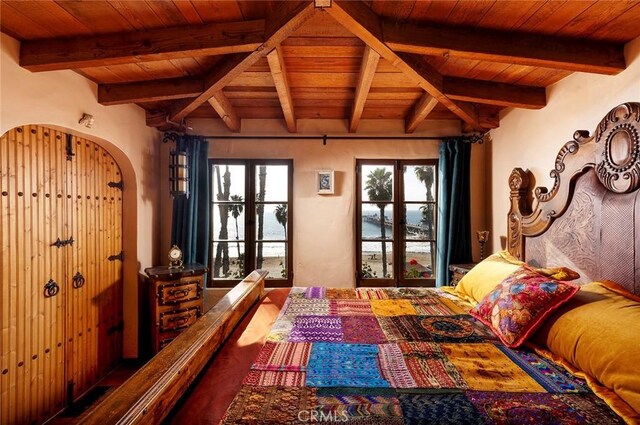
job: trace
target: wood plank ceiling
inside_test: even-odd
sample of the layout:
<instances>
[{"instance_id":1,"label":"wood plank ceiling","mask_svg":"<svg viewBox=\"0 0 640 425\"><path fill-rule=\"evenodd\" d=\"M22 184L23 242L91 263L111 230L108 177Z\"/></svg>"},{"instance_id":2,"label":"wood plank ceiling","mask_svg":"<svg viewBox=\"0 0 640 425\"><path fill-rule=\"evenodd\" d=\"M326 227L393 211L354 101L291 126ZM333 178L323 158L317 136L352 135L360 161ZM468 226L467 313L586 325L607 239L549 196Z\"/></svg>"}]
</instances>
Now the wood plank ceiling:
<instances>
[{"instance_id":1,"label":"wood plank ceiling","mask_svg":"<svg viewBox=\"0 0 640 425\"><path fill-rule=\"evenodd\" d=\"M289 132L295 132L297 118L335 118L348 120L350 131L356 132L361 119L405 119L407 133L413 132L424 119L460 119L469 131L498 127L498 112L505 107L539 109L546 105L545 89L575 71L614 75L625 69L624 44L640 35L640 1L412 1L285 1L148 1L1 1L0 29L21 41L20 65L34 72L71 69L98 83L98 102L107 105L135 103L147 110L147 124L163 129L182 125L185 119L197 117L220 119L233 131L240 131L242 119L257 118L283 119Z\"/></svg>"}]
</instances>

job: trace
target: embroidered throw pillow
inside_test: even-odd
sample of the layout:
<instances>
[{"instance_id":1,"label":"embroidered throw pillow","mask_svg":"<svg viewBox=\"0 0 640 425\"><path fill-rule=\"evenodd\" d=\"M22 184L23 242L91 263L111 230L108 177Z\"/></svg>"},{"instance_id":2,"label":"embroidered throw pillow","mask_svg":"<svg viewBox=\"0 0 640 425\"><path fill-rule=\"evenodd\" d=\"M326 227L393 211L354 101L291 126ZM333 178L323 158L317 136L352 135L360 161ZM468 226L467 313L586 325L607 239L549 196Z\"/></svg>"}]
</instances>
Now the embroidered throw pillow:
<instances>
[{"instance_id":1,"label":"embroidered throw pillow","mask_svg":"<svg viewBox=\"0 0 640 425\"><path fill-rule=\"evenodd\" d=\"M520 346L542 323L545 318L558 307L567 301L579 290L579 286L563 281L556 280L540 274L524 266L519 268L500 283L471 310L470 314L491 328L504 344L513 348Z\"/></svg>"}]
</instances>

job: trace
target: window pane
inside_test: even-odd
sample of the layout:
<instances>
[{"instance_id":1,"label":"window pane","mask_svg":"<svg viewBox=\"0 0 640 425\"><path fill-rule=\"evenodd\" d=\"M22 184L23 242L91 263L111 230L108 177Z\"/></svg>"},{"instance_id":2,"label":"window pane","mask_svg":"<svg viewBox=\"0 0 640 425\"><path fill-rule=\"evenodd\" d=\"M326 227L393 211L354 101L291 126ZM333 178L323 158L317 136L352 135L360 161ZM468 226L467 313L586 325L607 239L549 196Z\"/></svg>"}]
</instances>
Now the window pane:
<instances>
[{"instance_id":1,"label":"window pane","mask_svg":"<svg viewBox=\"0 0 640 425\"><path fill-rule=\"evenodd\" d=\"M213 201L228 201L231 195L243 195L245 192L245 165L214 164L213 169Z\"/></svg>"},{"instance_id":2,"label":"window pane","mask_svg":"<svg viewBox=\"0 0 640 425\"><path fill-rule=\"evenodd\" d=\"M269 271L268 279L287 279L287 259L285 243L256 242L256 268Z\"/></svg>"},{"instance_id":3,"label":"window pane","mask_svg":"<svg viewBox=\"0 0 640 425\"><path fill-rule=\"evenodd\" d=\"M362 242L362 269L361 271L363 278L393 278L393 244L389 242Z\"/></svg>"},{"instance_id":4,"label":"window pane","mask_svg":"<svg viewBox=\"0 0 640 425\"><path fill-rule=\"evenodd\" d=\"M256 240L286 240L289 223L288 222L288 213L287 215L288 204L258 204L256 207ZM263 218L262 223L262 227L260 225L260 217L261 213ZM260 237L260 230L262 229L262 237Z\"/></svg>"},{"instance_id":5,"label":"window pane","mask_svg":"<svg viewBox=\"0 0 640 425\"><path fill-rule=\"evenodd\" d=\"M435 201L435 166L431 165L423 166L410 165L403 167L404 173L404 201Z\"/></svg>"},{"instance_id":6,"label":"window pane","mask_svg":"<svg viewBox=\"0 0 640 425\"><path fill-rule=\"evenodd\" d=\"M213 215L213 240L237 240L235 239L244 240L244 215L245 205L243 204L214 204L212 209Z\"/></svg>"},{"instance_id":7,"label":"window pane","mask_svg":"<svg viewBox=\"0 0 640 425\"><path fill-rule=\"evenodd\" d=\"M244 258L245 246L243 242L233 242L214 242L212 245L213 271L213 278L220 279L244 279Z\"/></svg>"},{"instance_id":8,"label":"window pane","mask_svg":"<svg viewBox=\"0 0 640 425\"><path fill-rule=\"evenodd\" d=\"M405 204L405 239L435 239L435 204Z\"/></svg>"},{"instance_id":9,"label":"window pane","mask_svg":"<svg viewBox=\"0 0 640 425\"><path fill-rule=\"evenodd\" d=\"M435 242L407 242L405 246L404 265L403 274L405 278L422 279L434 277L435 249Z\"/></svg>"},{"instance_id":10,"label":"window pane","mask_svg":"<svg viewBox=\"0 0 640 425\"><path fill-rule=\"evenodd\" d=\"M384 206L383 212L385 219L384 221L385 225L381 227L381 209L375 204L362 204L362 239L393 239L393 205L388 203L383 203L382 206Z\"/></svg>"},{"instance_id":11,"label":"window pane","mask_svg":"<svg viewBox=\"0 0 640 425\"><path fill-rule=\"evenodd\" d=\"M284 165L259 165L255 167L255 178L256 202L265 201L288 202L288 166Z\"/></svg>"},{"instance_id":12,"label":"window pane","mask_svg":"<svg viewBox=\"0 0 640 425\"><path fill-rule=\"evenodd\" d=\"M389 165L362 165L361 170L362 201L391 201L393 198L393 166Z\"/></svg>"}]
</instances>

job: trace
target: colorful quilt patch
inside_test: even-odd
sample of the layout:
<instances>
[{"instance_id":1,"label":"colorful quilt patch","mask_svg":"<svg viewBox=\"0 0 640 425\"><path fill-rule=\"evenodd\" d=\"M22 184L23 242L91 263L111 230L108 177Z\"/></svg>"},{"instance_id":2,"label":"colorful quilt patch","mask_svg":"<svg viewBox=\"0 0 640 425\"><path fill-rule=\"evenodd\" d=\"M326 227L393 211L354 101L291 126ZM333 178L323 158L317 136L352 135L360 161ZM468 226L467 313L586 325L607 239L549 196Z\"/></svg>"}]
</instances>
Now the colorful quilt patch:
<instances>
[{"instance_id":1,"label":"colorful quilt patch","mask_svg":"<svg viewBox=\"0 0 640 425\"><path fill-rule=\"evenodd\" d=\"M272 327L270 332L266 339L269 341L288 341L291 331L293 327L293 323L294 317L281 315L276 321Z\"/></svg>"},{"instance_id":2,"label":"colorful quilt patch","mask_svg":"<svg viewBox=\"0 0 640 425\"><path fill-rule=\"evenodd\" d=\"M382 374L383 377L389 382L391 387L398 388L413 388L417 387L417 384L410 373L401 350L397 344L393 343L379 345L379 362Z\"/></svg>"},{"instance_id":3,"label":"colorful quilt patch","mask_svg":"<svg viewBox=\"0 0 640 425\"><path fill-rule=\"evenodd\" d=\"M375 316L394 316L413 315L418 314L409 300L403 299L394 299L392 300L371 300L371 307Z\"/></svg>"},{"instance_id":4,"label":"colorful quilt patch","mask_svg":"<svg viewBox=\"0 0 640 425\"><path fill-rule=\"evenodd\" d=\"M311 344L306 342L296 343L267 341L261 350L251 369L269 371L305 371L308 363L311 348Z\"/></svg>"},{"instance_id":5,"label":"colorful quilt patch","mask_svg":"<svg viewBox=\"0 0 640 425\"><path fill-rule=\"evenodd\" d=\"M247 375L243 381L243 385L254 386L273 386L300 387L305 386L306 378L305 372L280 371L251 370Z\"/></svg>"},{"instance_id":6,"label":"colorful quilt patch","mask_svg":"<svg viewBox=\"0 0 640 425\"><path fill-rule=\"evenodd\" d=\"M386 290L381 288L356 288L356 294L357 298L361 299L378 300L383 300L389 298L388 294Z\"/></svg>"},{"instance_id":7,"label":"colorful quilt patch","mask_svg":"<svg viewBox=\"0 0 640 425\"><path fill-rule=\"evenodd\" d=\"M382 377L378 364L378 346L364 344L324 343L315 343L312 347L307 373L306 385L318 387L388 387L389 383Z\"/></svg>"},{"instance_id":8,"label":"colorful quilt patch","mask_svg":"<svg viewBox=\"0 0 640 425\"><path fill-rule=\"evenodd\" d=\"M404 358L407 369L419 388L450 388L464 389L468 386L459 372L453 363L452 364L441 349L439 344L426 342L406 342L398 344Z\"/></svg>"},{"instance_id":9,"label":"colorful quilt patch","mask_svg":"<svg viewBox=\"0 0 640 425\"><path fill-rule=\"evenodd\" d=\"M394 395L343 394L338 387L333 394L322 395L318 395L318 410L323 413L323 417L327 418L332 418L334 422L347 423L355 423L360 424L364 423L379 424L403 424L402 417L402 413L398 397Z\"/></svg>"},{"instance_id":10,"label":"colorful quilt patch","mask_svg":"<svg viewBox=\"0 0 640 425\"><path fill-rule=\"evenodd\" d=\"M439 345L449 360L456 368L466 383L469 389L484 391L519 392L545 392L544 388L539 384L493 344L489 343L461 344L453 344L448 343Z\"/></svg>"},{"instance_id":11,"label":"colorful quilt patch","mask_svg":"<svg viewBox=\"0 0 640 425\"><path fill-rule=\"evenodd\" d=\"M373 316L342 316L343 337L345 343L372 344L381 344L387 342L385 335L381 328L377 318Z\"/></svg>"},{"instance_id":12,"label":"colorful quilt patch","mask_svg":"<svg viewBox=\"0 0 640 425\"><path fill-rule=\"evenodd\" d=\"M317 404L315 388L299 387L255 387L243 386L231 404L220 424L227 425L242 423L260 425L271 425L276 424L295 425L300 423L299 415L301 411L309 411L314 410Z\"/></svg>"},{"instance_id":13,"label":"colorful quilt patch","mask_svg":"<svg viewBox=\"0 0 640 425\"><path fill-rule=\"evenodd\" d=\"M417 317L415 316L402 316L390 317L380 316L378 319L380 325L386 337L389 342L408 341L429 341L431 338L428 332L421 326Z\"/></svg>"},{"instance_id":14,"label":"colorful quilt patch","mask_svg":"<svg viewBox=\"0 0 640 425\"><path fill-rule=\"evenodd\" d=\"M294 298L289 301L291 302L287 305L287 309L283 312L285 316L312 315L329 315L329 300L325 299Z\"/></svg>"},{"instance_id":15,"label":"colorful quilt patch","mask_svg":"<svg viewBox=\"0 0 640 425\"><path fill-rule=\"evenodd\" d=\"M422 298L415 298L410 300L411 303L415 310L417 314L421 315L438 316L445 316L454 315L455 313L436 297L426 297Z\"/></svg>"},{"instance_id":16,"label":"colorful quilt patch","mask_svg":"<svg viewBox=\"0 0 640 425\"><path fill-rule=\"evenodd\" d=\"M616 418L609 409L598 408L598 403L593 404L594 400L588 395L566 395L542 393L535 394L492 392L479 392L471 391L466 394L486 421L490 423L507 424L549 424L566 425L589 424L614 424L623 423L620 419Z\"/></svg>"},{"instance_id":17,"label":"colorful quilt patch","mask_svg":"<svg viewBox=\"0 0 640 425\"><path fill-rule=\"evenodd\" d=\"M406 425L422 425L427 424L450 425L483 425L488 424L474 405L463 393L447 393L439 394L435 393L433 394L401 394L398 396ZM508 424L513 422L502 422Z\"/></svg>"},{"instance_id":18,"label":"colorful quilt patch","mask_svg":"<svg viewBox=\"0 0 640 425\"><path fill-rule=\"evenodd\" d=\"M329 301L329 313L332 315L351 316L355 315L362 316L373 316L373 312L371 306L370 300L361 300L357 299L351 300L341 300L333 299Z\"/></svg>"},{"instance_id":19,"label":"colorful quilt patch","mask_svg":"<svg viewBox=\"0 0 640 425\"><path fill-rule=\"evenodd\" d=\"M326 298L326 288L324 287L308 287L305 292L305 298L310 299L322 299Z\"/></svg>"},{"instance_id":20,"label":"colorful quilt patch","mask_svg":"<svg viewBox=\"0 0 640 425\"><path fill-rule=\"evenodd\" d=\"M354 299L358 298L356 294L356 290L347 288L327 288L326 294L326 298L331 299Z\"/></svg>"},{"instance_id":21,"label":"colorful quilt patch","mask_svg":"<svg viewBox=\"0 0 640 425\"><path fill-rule=\"evenodd\" d=\"M422 328L428 332L432 341L441 343L450 342L470 343L497 340L494 335L486 326L467 315L459 315L455 316L416 316Z\"/></svg>"},{"instance_id":22,"label":"colorful quilt patch","mask_svg":"<svg viewBox=\"0 0 640 425\"><path fill-rule=\"evenodd\" d=\"M422 298L437 298L435 290L431 288L418 288L386 288L387 294L390 299Z\"/></svg>"},{"instance_id":23,"label":"colorful quilt patch","mask_svg":"<svg viewBox=\"0 0 640 425\"><path fill-rule=\"evenodd\" d=\"M546 390L551 393L571 393L590 392L590 391L585 381L570 374L564 368L556 366L551 362L532 352L523 350L511 349L501 345L496 346L500 350L538 382Z\"/></svg>"},{"instance_id":24,"label":"colorful quilt patch","mask_svg":"<svg viewBox=\"0 0 640 425\"><path fill-rule=\"evenodd\" d=\"M295 317L292 329L288 338L289 342L343 342L342 318L337 316L302 315Z\"/></svg>"}]
</instances>

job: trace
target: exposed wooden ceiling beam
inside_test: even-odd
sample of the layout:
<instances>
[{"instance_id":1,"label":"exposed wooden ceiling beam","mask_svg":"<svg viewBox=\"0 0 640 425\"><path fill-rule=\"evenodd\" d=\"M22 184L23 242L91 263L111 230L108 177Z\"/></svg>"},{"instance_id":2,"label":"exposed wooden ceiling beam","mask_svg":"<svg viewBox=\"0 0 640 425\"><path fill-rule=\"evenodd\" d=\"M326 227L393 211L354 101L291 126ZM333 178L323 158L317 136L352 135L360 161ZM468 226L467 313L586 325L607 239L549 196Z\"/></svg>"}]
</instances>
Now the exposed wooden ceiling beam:
<instances>
[{"instance_id":1,"label":"exposed wooden ceiling beam","mask_svg":"<svg viewBox=\"0 0 640 425\"><path fill-rule=\"evenodd\" d=\"M359 124L363 109L376 71L380 56L377 52L369 47L366 47L361 66L358 81L356 88L349 127L349 132L355 132Z\"/></svg>"},{"instance_id":2,"label":"exposed wooden ceiling beam","mask_svg":"<svg viewBox=\"0 0 640 425\"><path fill-rule=\"evenodd\" d=\"M267 37L264 43L256 48L253 52L243 55L236 55L216 68L205 80L204 92L195 98L177 102L170 110L169 121L180 122L190 113L203 103L213 96L213 94L221 90L243 72L278 45L308 19L316 13L313 3L309 1L295 3L286 1L268 20Z\"/></svg>"},{"instance_id":3,"label":"exposed wooden ceiling beam","mask_svg":"<svg viewBox=\"0 0 640 425\"><path fill-rule=\"evenodd\" d=\"M186 77L182 78L177 78L127 83L109 84L100 84L98 87L98 102L103 105L114 105L132 103L149 102L171 100L197 96L203 92L204 83L201 78Z\"/></svg>"},{"instance_id":4,"label":"exposed wooden ceiling beam","mask_svg":"<svg viewBox=\"0 0 640 425\"><path fill-rule=\"evenodd\" d=\"M537 66L574 71L604 74L616 74L626 68L623 45L619 44L571 39L535 34L529 34L456 27L442 27L384 22L382 26L383 40L388 47L398 52L438 56L447 55L451 57L533 66Z\"/></svg>"},{"instance_id":5,"label":"exposed wooden ceiling beam","mask_svg":"<svg viewBox=\"0 0 640 425\"><path fill-rule=\"evenodd\" d=\"M20 65L32 71L45 71L115 65L119 64L200 56L207 56L254 51L265 41L265 20L238 22L208 24L196 26L186 26L116 34L77 37L66 39L51 39L24 41L20 48Z\"/></svg>"},{"instance_id":6,"label":"exposed wooden ceiling beam","mask_svg":"<svg viewBox=\"0 0 640 425\"><path fill-rule=\"evenodd\" d=\"M221 90L212 96L208 101L227 126L232 132L239 132L241 128L241 121L231 103Z\"/></svg>"},{"instance_id":7,"label":"exposed wooden ceiling beam","mask_svg":"<svg viewBox=\"0 0 640 425\"><path fill-rule=\"evenodd\" d=\"M499 83L487 81L445 76L443 79L443 92L451 99L500 106L533 109L539 109L546 106L546 89L543 87L536 87Z\"/></svg>"},{"instance_id":8,"label":"exposed wooden ceiling beam","mask_svg":"<svg viewBox=\"0 0 640 425\"><path fill-rule=\"evenodd\" d=\"M405 121L405 133L413 133L420 123L422 123L438 103L437 99L426 92L417 102L412 109L409 115Z\"/></svg>"},{"instance_id":9,"label":"exposed wooden ceiling beam","mask_svg":"<svg viewBox=\"0 0 640 425\"><path fill-rule=\"evenodd\" d=\"M330 8L322 9L353 33L379 54L415 81L422 88L464 121L477 128L482 128L477 110L473 105L453 100L447 97L442 90L442 76L429 64L420 57L403 54L398 55L383 42L382 31L382 20L364 3L357 1L335 0Z\"/></svg>"},{"instance_id":10,"label":"exposed wooden ceiling beam","mask_svg":"<svg viewBox=\"0 0 640 425\"><path fill-rule=\"evenodd\" d=\"M287 128L290 133L296 133L296 120L291 91L289 85L286 69L282 52L279 45L267 55L268 62L273 80L274 80L276 90L283 112Z\"/></svg>"}]
</instances>

